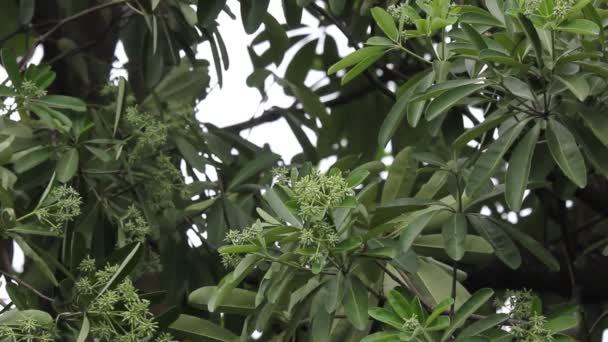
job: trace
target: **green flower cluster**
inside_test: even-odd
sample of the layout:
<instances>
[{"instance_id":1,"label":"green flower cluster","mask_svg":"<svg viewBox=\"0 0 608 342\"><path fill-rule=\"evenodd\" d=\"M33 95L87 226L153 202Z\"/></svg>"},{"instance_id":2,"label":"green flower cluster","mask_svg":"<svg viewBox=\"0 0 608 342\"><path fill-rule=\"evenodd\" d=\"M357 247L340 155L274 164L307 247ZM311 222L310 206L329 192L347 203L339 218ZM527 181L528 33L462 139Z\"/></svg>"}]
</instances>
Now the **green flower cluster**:
<instances>
[{"instance_id":1,"label":"green flower cluster","mask_svg":"<svg viewBox=\"0 0 608 342\"><path fill-rule=\"evenodd\" d=\"M3 340L14 342L50 342L55 341L53 327L47 325L43 325L31 317L27 317L17 321L15 325L0 325L0 340L5 341Z\"/></svg>"},{"instance_id":2,"label":"green flower cluster","mask_svg":"<svg viewBox=\"0 0 608 342\"><path fill-rule=\"evenodd\" d=\"M553 4L553 9L550 15L553 19L560 20L564 19L568 13L576 4L577 0L555 0ZM524 15L528 16L539 15L539 10L544 0L524 0L520 2Z\"/></svg>"},{"instance_id":3,"label":"green flower cluster","mask_svg":"<svg viewBox=\"0 0 608 342\"><path fill-rule=\"evenodd\" d=\"M148 223L145 219L140 211L133 205L128 208L128 209L125 215L121 220L121 225L125 238L124 242L126 244L134 242L144 242L150 233L150 227Z\"/></svg>"},{"instance_id":4,"label":"green flower cluster","mask_svg":"<svg viewBox=\"0 0 608 342\"><path fill-rule=\"evenodd\" d=\"M246 227L241 231L234 229L229 230L225 237L225 241L233 245L237 245L252 244L256 241L262 237L263 229L260 221L258 220L256 223L250 226ZM224 267L229 268L236 267L242 258L237 254L222 254L222 263Z\"/></svg>"},{"instance_id":5,"label":"green flower cluster","mask_svg":"<svg viewBox=\"0 0 608 342\"><path fill-rule=\"evenodd\" d=\"M107 265L101 270L97 270L95 266L95 260L87 257L80 264L78 268L83 274L77 281L75 285L79 305L84 303L91 325L90 336L99 341L135 342L149 339L156 334L158 327L149 309L150 304L148 300L141 299L130 279L124 279L115 289L107 289L100 293L118 270L118 265ZM155 341L173 341L169 334L162 334Z\"/></svg>"},{"instance_id":6,"label":"green flower cluster","mask_svg":"<svg viewBox=\"0 0 608 342\"><path fill-rule=\"evenodd\" d=\"M129 107L126 111L126 118L129 124L134 128L133 135L136 141L130 156L130 161L133 162L139 159L145 150L155 151L166 142L167 136L167 126L159 120L148 114L139 112L136 107Z\"/></svg>"},{"instance_id":7,"label":"green flower cluster","mask_svg":"<svg viewBox=\"0 0 608 342\"><path fill-rule=\"evenodd\" d=\"M34 99L42 97L46 95L47 95L47 91L38 87L35 83L29 80L24 80L21 84L21 95L29 99Z\"/></svg>"},{"instance_id":8,"label":"green flower cluster","mask_svg":"<svg viewBox=\"0 0 608 342\"><path fill-rule=\"evenodd\" d=\"M340 237L328 214L333 209L341 205L350 196L355 193L339 171L333 171L327 174L322 174L316 171L300 176L297 169L290 170L284 167L271 170L276 181L275 186L281 187L283 191L291 197L290 203L293 203L294 214L298 216L302 224L302 228L295 231L289 241L295 241L301 255L300 263L305 266L322 263L333 247L340 242ZM263 233L266 226L274 226L278 224L269 222L265 218L266 223L261 223L258 219L256 223L241 230L232 229L226 234L225 241L233 245L265 245ZM222 263L227 268L236 266L241 260L241 256L237 253L222 253Z\"/></svg>"},{"instance_id":9,"label":"green flower cluster","mask_svg":"<svg viewBox=\"0 0 608 342\"><path fill-rule=\"evenodd\" d=\"M418 317L414 314L409 318L405 319L402 325L402 330L407 331L405 332L411 333L412 337L417 335L423 331L423 327L419 320L418 321Z\"/></svg>"},{"instance_id":10,"label":"green flower cluster","mask_svg":"<svg viewBox=\"0 0 608 342\"><path fill-rule=\"evenodd\" d=\"M352 195L353 191L348 185L345 179L339 174L326 175L315 172L298 179L293 185L294 196L298 205L299 215L304 221L313 222L323 220L328 209L339 205L345 200L347 196Z\"/></svg>"},{"instance_id":11,"label":"green flower cluster","mask_svg":"<svg viewBox=\"0 0 608 342\"><path fill-rule=\"evenodd\" d=\"M48 224L51 230L58 235L62 234L64 224L71 221L81 213L80 207L82 203L81 197L75 189L67 185L63 185L53 189L41 207L35 210L33 213L42 223Z\"/></svg>"},{"instance_id":12,"label":"green flower cluster","mask_svg":"<svg viewBox=\"0 0 608 342\"><path fill-rule=\"evenodd\" d=\"M145 188L148 195L148 199L147 204L151 207L156 209L167 208L173 208L174 204L172 197L173 192L180 192L184 185L182 175L172 162L169 157L161 153L161 154L157 156L153 167L150 171L150 180L145 184Z\"/></svg>"},{"instance_id":13,"label":"green flower cluster","mask_svg":"<svg viewBox=\"0 0 608 342\"><path fill-rule=\"evenodd\" d=\"M532 315L527 322L512 325L511 334L518 339L516 341L527 342L550 342L556 340L553 336L553 332L545 327L546 322L546 318L541 315Z\"/></svg>"},{"instance_id":14,"label":"green flower cluster","mask_svg":"<svg viewBox=\"0 0 608 342\"><path fill-rule=\"evenodd\" d=\"M502 307L506 302L509 309L509 316L515 323L511 327L510 333L519 341L526 342L548 342L554 340L553 332L545 327L546 319L544 316L537 313L534 307L535 297L533 293L529 290L524 289L519 291L509 290L505 292L505 296L503 300L498 300L494 303L496 307Z\"/></svg>"}]
</instances>

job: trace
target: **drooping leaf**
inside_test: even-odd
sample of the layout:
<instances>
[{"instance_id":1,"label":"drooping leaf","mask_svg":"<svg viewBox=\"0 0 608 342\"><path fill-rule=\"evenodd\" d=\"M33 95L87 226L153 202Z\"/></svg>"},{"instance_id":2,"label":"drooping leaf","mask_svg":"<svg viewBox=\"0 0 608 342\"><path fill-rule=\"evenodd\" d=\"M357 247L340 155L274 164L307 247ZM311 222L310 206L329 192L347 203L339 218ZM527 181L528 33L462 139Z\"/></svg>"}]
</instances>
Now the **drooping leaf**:
<instances>
[{"instance_id":1,"label":"drooping leaf","mask_svg":"<svg viewBox=\"0 0 608 342\"><path fill-rule=\"evenodd\" d=\"M442 234L444 239L446 252L451 258L457 261L461 259L465 253L465 244L467 232L467 221L465 215L461 213L454 213L444 224L442 228Z\"/></svg>"},{"instance_id":2,"label":"drooping leaf","mask_svg":"<svg viewBox=\"0 0 608 342\"><path fill-rule=\"evenodd\" d=\"M70 181L75 174L78 168L79 158L79 154L77 149L72 147L66 153L62 155L57 164L56 171L57 179L59 182L66 183Z\"/></svg>"},{"instance_id":3,"label":"drooping leaf","mask_svg":"<svg viewBox=\"0 0 608 342\"><path fill-rule=\"evenodd\" d=\"M389 174L382 191L381 204L384 204L393 200L399 196L404 197L408 197L415 180L418 162L413 158L414 148L410 146L408 146L398 153L395 158L389 169Z\"/></svg>"},{"instance_id":4,"label":"drooping leaf","mask_svg":"<svg viewBox=\"0 0 608 342\"><path fill-rule=\"evenodd\" d=\"M521 256L518 249L509 236L498 226L488 218L483 217L477 214L468 214L467 218L472 227L487 241L491 244L494 249L496 256L508 266L513 269L517 269L522 264Z\"/></svg>"},{"instance_id":5,"label":"drooping leaf","mask_svg":"<svg viewBox=\"0 0 608 342\"><path fill-rule=\"evenodd\" d=\"M364 330L368 324L368 291L362 283L360 279L354 275L350 275L346 280L346 286L344 298L344 305L348 320L352 323L355 328L359 330Z\"/></svg>"},{"instance_id":6,"label":"drooping leaf","mask_svg":"<svg viewBox=\"0 0 608 342\"><path fill-rule=\"evenodd\" d=\"M233 342L239 338L229 330L207 320L192 316L181 314L169 327L170 332L177 337L195 341L210 341Z\"/></svg>"},{"instance_id":7,"label":"drooping leaf","mask_svg":"<svg viewBox=\"0 0 608 342\"><path fill-rule=\"evenodd\" d=\"M512 210L516 211L520 210L523 200L524 192L527 186L531 167L533 154L540 132L540 125L536 124L522 139L514 149L510 159L505 182L506 183L505 198L507 203Z\"/></svg>"},{"instance_id":8,"label":"drooping leaf","mask_svg":"<svg viewBox=\"0 0 608 342\"><path fill-rule=\"evenodd\" d=\"M526 125L528 121L524 120L507 130L493 143L489 147L480 157L475 164L467 181L466 192L468 196L474 196L478 194L483 190L490 178L495 172L502 162L503 157L517 138Z\"/></svg>"},{"instance_id":9,"label":"drooping leaf","mask_svg":"<svg viewBox=\"0 0 608 342\"><path fill-rule=\"evenodd\" d=\"M554 159L560 168L569 179L580 188L584 188L587 183L587 172L584 159L579 149L575 139L571 132L564 126L553 118L549 118L546 134L549 149Z\"/></svg>"},{"instance_id":10,"label":"drooping leaf","mask_svg":"<svg viewBox=\"0 0 608 342\"><path fill-rule=\"evenodd\" d=\"M453 332L464 324L468 318L478 310L482 306L493 296L494 292L493 290L487 288L483 288L474 293L455 313L449 328L445 330L445 331L440 341L445 341L449 339Z\"/></svg>"}]
</instances>

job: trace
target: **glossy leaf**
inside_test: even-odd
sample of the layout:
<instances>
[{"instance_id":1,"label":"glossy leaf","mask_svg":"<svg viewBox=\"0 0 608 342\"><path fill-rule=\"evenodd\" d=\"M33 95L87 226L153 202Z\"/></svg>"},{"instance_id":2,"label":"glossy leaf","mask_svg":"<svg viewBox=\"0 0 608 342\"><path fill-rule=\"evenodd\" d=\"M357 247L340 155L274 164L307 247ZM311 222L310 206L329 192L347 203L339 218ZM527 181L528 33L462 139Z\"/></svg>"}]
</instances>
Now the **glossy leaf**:
<instances>
[{"instance_id":1,"label":"glossy leaf","mask_svg":"<svg viewBox=\"0 0 608 342\"><path fill-rule=\"evenodd\" d=\"M464 324L468 318L478 310L482 306L493 296L494 292L493 290L487 288L483 288L474 293L455 313L449 328L445 331L440 341L445 341L449 339L453 332Z\"/></svg>"},{"instance_id":2,"label":"glossy leaf","mask_svg":"<svg viewBox=\"0 0 608 342\"><path fill-rule=\"evenodd\" d=\"M521 209L524 193L527 187L532 161L533 154L540 134L540 127L537 123L522 139L514 149L510 159L505 182L506 184L505 198L507 203L512 210L517 211Z\"/></svg>"},{"instance_id":3,"label":"glossy leaf","mask_svg":"<svg viewBox=\"0 0 608 342\"><path fill-rule=\"evenodd\" d=\"M496 256L508 266L513 269L517 269L521 264L522 260L518 249L508 235L503 231L495 223L488 219L477 214L467 215L467 218L472 227L485 239L491 244L495 251Z\"/></svg>"},{"instance_id":4,"label":"glossy leaf","mask_svg":"<svg viewBox=\"0 0 608 342\"><path fill-rule=\"evenodd\" d=\"M475 164L467 181L466 192L468 196L474 196L479 194L487 184L491 176L493 176L499 166L503 162L503 157L517 138L528 122L527 120L519 123L512 127L501 135L496 141L489 146L487 150L483 153Z\"/></svg>"},{"instance_id":5,"label":"glossy leaf","mask_svg":"<svg viewBox=\"0 0 608 342\"><path fill-rule=\"evenodd\" d=\"M462 259L465 253L465 244L467 232L467 221L465 215L461 213L455 213L442 225L442 234L444 239L446 252L451 258L457 261Z\"/></svg>"},{"instance_id":6,"label":"glossy leaf","mask_svg":"<svg viewBox=\"0 0 608 342\"><path fill-rule=\"evenodd\" d=\"M356 329L361 330L365 329L368 324L368 291L359 279L355 276L351 275L346 280L346 285L344 299L344 306L348 319Z\"/></svg>"},{"instance_id":7,"label":"glossy leaf","mask_svg":"<svg viewBox=\"0 0 608 342\"><path fill-rule=\"evenodd\" d=\"M395 24L394 18L381 7L375 7L371 9L371 13L376 23L380 28L391 40L396 41L399 39L399 32Z\"/></svg>"},{"instance_id":8,"label":"glossy leaf","mask_svg":"<svg viewBox=\"0 0 608 342\"><path fill-rule=\"evenodd\" d=\"M471 84L448 90L433 100L429 105L425 113L425 116L429 121L434 119L455 105L460 101L486 87L486 84Z\"/></svg>"},{"instance_id":9,"label":"glossy leaf","mask_svg":"<svg viewBox=\"0 0 608 342\"><path fill-rule=\"evenodd\" d=\"M560 168L569 179L580 188L584 188L587 183L587 173L584 160L573 135L567 128L553 118L549 118L546 134L549 149L554 159Z\"/></svg>"}]
</instances>

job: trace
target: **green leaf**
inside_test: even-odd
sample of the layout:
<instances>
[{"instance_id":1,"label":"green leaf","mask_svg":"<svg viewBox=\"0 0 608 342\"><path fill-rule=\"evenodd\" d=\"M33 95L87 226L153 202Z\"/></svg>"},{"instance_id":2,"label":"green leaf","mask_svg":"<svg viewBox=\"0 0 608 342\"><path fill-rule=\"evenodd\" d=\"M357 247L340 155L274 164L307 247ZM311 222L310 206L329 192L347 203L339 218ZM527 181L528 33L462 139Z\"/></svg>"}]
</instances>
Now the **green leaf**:
<instances>
[{"instance_id":1,"label":"green leaf","mask_svg":"<svg viewBox=\"0 0 608 342\"><path fill-rule=\"evenodd\" d=\"M549 330L555 332L559 332L571 329L577 327L579 323L578 320L578 310L568 310L564 313L557 316L558 317L549 318L545 324L544 327Z\"/></svg>"},{"instance_id":2,"label":"green leaf","mask_svg":"<svg viewBox=\"0 0 608 342\"><path fill-rule=\"evenodd\" d=\"M301 228L302 224L298 218L291 212L277 193L276 189L271 188L266 191L264 197L274 212L280 217L287 222L296 227Z\"/></svg>"},{"instance_id":3,"label":"green leaf","mask_svg":"<svg viewBox=\"0 0 608 342\"><path fill-rule=\"evenodd\" d=\"M53 108L73 110L73 111L82 112L86 111L86 105L83 101L78 98L60 95L46 95L46 96L36 99L31 100L31 102L36 103Z\"/></svg>"},{"instance_id":4,"label":"green leaf","mask_svg":"<svg viewBox=\"0 0 608 342\"><path fill-rule=\"evenodd\" d=\"M383 188L381 199L381 204L385 204L393 200L399 196L407 197L410 193L415 181L418 162L412 157L415 147L409 146L402 150L396 155L394 160L389 169L389 173Z\"/></svg>"},{"instance_id":5,"label":"green leaf","mask_svg":"<svg viewBox=\"0 0 608 342\"><path fill-rule=\"evenodd\" d=\"M474 28L470 25L465 23L461 23L461 26L464 32L468 39L477 50L484 50L488 48L488 47L480 33Z\"/></svg>"},{"instance_id":6,"label":"green leaf","mask_svg":"<svg viewBox=\"0 0 608 342\"><path fill-rule=\"evenodd\" d=\"M36 207L35 206L35 210L41 207L41 206L44 202L48 196L54 185L54 182L56 178L56 172L54 172L51 177L45 189L40 197L40 198Z\"/></svg>"},{"instance_id":7,"label":"green leaf","mask_svg":"<svg viewBox=\"0 0 608 342\"><path fill-rule=\"evenodd\" d=\"M331 277L328 282L325 283L324 287L327 292L327 299L324 304L325 308L327 312L332 313L336 311L342 303L343 298L345 293L345 280L343 272L339 272L335 277Z\"/></svg>"},{"instance_id":8,"label":"green leaf","mask_svg":"<svg viewBox=\"0 0 608 342\"><path fill-rule=\"evenodd\" d=\"M419 236L422 231L429 223L432 219L438 212L436 209L432 211L428 211L420 215L414 219L410 223L401 233L399 242L402 251L406 251L410 249L415 239Z\"/></svg>"},{"instance_id":9,"label":"green leaf","mask_svg":"<svg viewBox=\"0 0 608 342\"><path fill-rule=\"evenodd\" d=\"M241 16L244 28L247 34L252 34L259 28L262 23L266 13L270 0L244 0L240 2Z\"/></svg>"},{"instance_id":10,"label":"green leaf","mask_svg":"<svg viewBox=\"0 0 608 342\"><path fill-rule=\"evenodd\" d=\"M445 92L433 100L429 105L426 111L425 116L429 121L434 119L449 109L468 96L486 87L486 84L472 84L470 85L466 85L456 88L451 89Z\"/></svg>"},{"instance_id":11,"label":"green leaf","mask_svg":"<svg viewBox=\"0 0 608 342\"><path fill-rule=\"evenodd\" d=\"M222 246L218 248L218 252L222 254L236 254L249 253L258 252L262 249L260 246L253 244L246 244L242 245L228 245Z\"/></svg>"},{"instance_id":12,"label":"green leaf","mask_svg":"<svg viewBox=\"0 0 608 342\"><path fill-rule=\"evenodd\" d=\"M592 109L590 110L584 110L578 113L582 117L586 124L591 130L596 137L606 146L608 146L608 116L596 109Z\"/></svg>"},{"instance_id":13,"label":"green leaf","mask_svg":"<svg viewBox=\"0 0 608 342\"><path fill-rule=\"evenodd\" d=\"M393 311L403 320L411 318L414 313L414 309L411 306L407 299L396 289L391 289L387 295L387 299Z\"/></svg>"},{"instance_id":14,"label":"green leaf","mask_svg":"<svg viewBox=\"0 0 608 342\"><path fill-rule=\"evenodd\" d=\"M424 100L428 100L436 97L442 94L451 89L458 88L466 85L479 84L485 83L483 79L456 79L454 80L449 80L438 83L420 93L415 95L410 101L412 102Z\"/></svg>"},{"instance_id":15,"label":"green leaf","mask_svg":"<svg viewBox=\"0 0 608 342\"><path fill-rule=\"evenodd\" d=\"M188 164L200 172L204 172L205 168L205 159L199 152L195 146L194 146L187 140L183 137L179 136L174 139L180 153Z\"/></svg>"},{"instance_id":16,"label":"green leaf","mask_svg":"<svg viewBox=\"0 0 608 342\"><path fill-rule=\"evenodd\" d=\"M518 18L522 26L524 32L528 39L531 43L534 50L536 54L537 61L541 68L544 66L542 55L543 54L542 45L538 33L536 29L532 23L523 13L519 13Z\"/></svg>"},{"instance_id":17,"label":"green leaf","mask_svg":"<svg viewBox=\"0 0 608 342\"><path fill-rule=\"evenodd\" d=\"M608 77L608 64L603 62L597 61L576 61L575 63L581 66L585 69L595 73L600 76L604 77Z\"/></svg>"},{"instance_id":18,"label":"green leaf","mask_svg":"<svg viewBox=\"0 0 608 342\"><path fill-rule=\"evenodd\" d=\"M452 148L459 149L465 146L470 141L476 138L499 125L507 119L513 115L511 114L499 114L487 118L482 122L478 125L465 131L457 138L456 138L452 144Z\"/></svg>"},{"instance_id":19,"label":"green leaf","mask_svg":"<svg viewBox=\"0 0 608 342\"><path fill-rule=\"evenodd\" d=\"M587 171L585 165L584 159L571 132L564 126L552 118L549 118L546 132L546 136L550 152L560 168L569 179L580 188L584 188L587 183Z\"/></svg>"},{"instance_id":20,"label":"green leaf","mask_svg":"<svg viewBox=\"0 0 608 342\"><path fill-rule=\"evenodd\" d=\"M344 306L348 319L357 330L364 330L368 325L368 291L359 278L354 275L350 275L346 280L346 288L344 300Z\"/></svg>"},{"instance_id":21,"label":"green leaf","mask_svg":"<svg viewBox=\"0 0 608 342\"><path fill-rule=\"evenodd\" d=\"M465 253L484 254L492 254L494 251L491 245L484 239L478 235L474 235L468 234L465 238L465 243L464 245ZM418 248L429 248L436 249L445 250L445 244L444 239L442 234L428 234L426 235L421 235L414 241L413 246Z\"/></svg>"},{"instance_id":22,"label":"green leaf","mask_svg":"<svg viewBox=\"0 0 608 342\"><path fill-rule=\"evenodd\" d=\"M380 28L390 39L394 41L398 41L399 37L399 33L398 29L395 24L393 17L381 7L375 7L371 9L371 13L376 23Z\"/></svg>"},{"instance_id":23,"label":"green leaf","mask_svg":"<svg viewBox=\"0 0 608 342\"><path fill-rule=\"evenodd\" d=\"M494 220L495 223L499 224L502 229L508 234L518 243L525 248L551 271L557 273L560 269L560 262L539 242L527 234L508 224Z\"/></svg>"},{"instance_id":24,"label":"green leaf","mask_svg":"<svg viewBox=\"0 0 608 342\"><path fill-rule=\"evenodd\" d=\"M267 152L260 155L256 156L256 158L250 161L241 168L234 177L230 183L227 190L232 190L237 186L241 184L262 171L270 169L281 157L276 154Z\"/></svg>"},{"instance_id":25,"label":"green leaf","mask_svg":"<svg viewBox=\"0 0 608 342\"><path fill-rule=\"evenodd\" d=\"M126 90L126 80L124 77L120 77L118 84L118 87L116 103L115 117L112 137L114 137L118 128L119 123L123 112L124 111Z\"/></svg>"},{"instance_id":26,"label":"green leaf","mask_svg":"<svg viewBox=\"0 0 608 342\"><path fill-rule=\"evenodd\" d=\"M376 320L391 326L398 329L402 328L403 320L394 313L388 310L381 308L377 307L375 308L370 308L368 311L369 316L370 316Z\"/></svg>"},{"instance_id":27,"label":"green leaf","mask_svg":"<svg viewBox=\"0 0 608 342\"><path fill-rule=\"evenodd\" d=\"M78 168L79 158L79 154L76 148L72 147L61 157L57 164L56 169L57 180L60 182L65 183L69 182L75 174Z\"/></svg>"},{"instance_id":28,"label":"green leaf","mask_svg":"<svg viewBox=\"0 0 608 342\"><path fill-rule=\"evenodd\" d=\"M192 316L182 314L169 326L169 330L175 337L196 341L212 341L231 342L238 341L238 337L230 331L207 320Z\"/></svg>"},{"instance_id":29,"label":"green leaf","mask_svg":"<svg viewBox=\"0 0 608 342\"><path fill-rule=\"evenodd\" d=\"M534 101L535 97L529 85L525 82L521 80L514 77L507 76L503 78L503 85L508 91L514 95L530 101Z\"/></svg>"},{"instance_id":30,"label":"green leaf","mask_svg":"<svg viewBox=\"0 0 608 342\"><path fill-rule=\"evenodd\" d=\"M370 173L368 170L364 169L358 169L356 170L355 170L349 174L346 180L349 187L353 188L359 185L364 182L364 180L368 177Z\"/></svg>"},{"instance_id":31,"label":"green leaf","mask_svg":"<svg viewBox=\"0 0 608 342\"><path fill-rule=\"evenodd\" d=\"M462 330L458 336L459 342L461 338L476 336L486 331L496 327L502 323L509 319L509 315L505 314L492 314L481 319L467 326Z\"/></svg>"},{"instance_id":32,"label":"green leaf","mask_svg":"<svg viewBox=\"0 0 608 342\"><path fill-rule=\"evenodd\" d=\"M31 21L34 14L35 5L35 1L33 0L22 0L18 3L20 4L19 15L20 23L23 25L29 24Z\"/></svg>"},{"instance_id":33,"label":"green leaf","mask_svg":"<svg viewBox=\"0 0 608 342\"><path fill-rule=\"evenodd\" d=\"M494 294L493 290L487 288L483 288L474 293L455 313L450 326L448 329L446 329L440 341L446 341L453 334L455 330L462 326L471 315L473 314L491 298Z\"/></svg>"},{"instance_id":34,"label":"green leaf","mask_svg":"<svg viewBox=\"0 0 608 342\"><path fill-rule=\"evenodd\" d=\"M135 243L133 247L129 253L122 261L116 272L112 276L110 279L104 286L98 294L96 298L99 298L104 292L117 284L119 280L127 276L131 270L132 266L138 262L143 250L141 243Z\"/></svg>"},{"instance_id":35,"label":"green leaf","mask_svg":"<svg viewBox=\"0 0 608 342\"><path fill-rule=\"evenodd\" d=\"M17 95L17 93L12 89L14 88L3 85L0 85L0 96L8 97L12 97Z\"/></svg>"},{"instance_id":36,"label":"green leaf","mask_svg":"<svg viewBox=\"0 0 608 342\"><path fill-rule=\"evenodd\" d=\"M366 42L365 44L371 46L375 46L392 47L396 44L388 38L375 36L374 37L370 37Z\"/></svg>"},{"instance_id":37,"label":"green leaf","mask_svg":"<svg viewBox=\"0 0 608 342\"><path fill-rule=\"evenodd\" d=\"M331 75L342 69L355 65L367 58L373 56L384 53L385 47L366 47L355 51L345 57L330 67L328 71L328 75Z\"/></svg>"},{"instance_id":38,"label":"green leaf","mask_svg":"<svg viewBox=\"0 0 608 342\"><path fill-rule=\"evenodd\" d=\"M381 332L377 332L367 336L363 338L360 342L391 342L398 341L400 340L399 335L401 334L400 332L388 331L385 331Z\"/></svg>"},{"instance_id":39,"label":"green leaf","mask_svg":"<svg viewBox=\"0 0 608 342\"><path fill-rule=\"evenodd\" d=\"M231 289L218 308L223 313L233 314L246 316L255 311L255 302L256 292L238 288ZM196 308L208 311L208 304L212 297L216 295L218 288L217 286L205 286L193 291L188 297L188 304Z\"/></svg>"},{"instance_id":40,"label":"green leaf","mask_svg":"<svg viewBox=\"0 0 608 342\"><path fill-rule=\"evenodd\" d=\"M411 279L419 294L430 306L435 306L446 298L451 297L452 291L452 282L453 278L451 272L453 271L447 269L434 260L429 258L419 258L419 261L417 273ZM471 296L458 280L456 283L456 297L455 308L457 309ZM422 308L415 314L423 320L426 319L426 314ZM418 297L415 297L414 301L418 301Z\"/></svg>"},{"instance_id":41,"label":"green leaf","mask_svg":"<svg viewBox=\"0 0 608 342\"><path fill-rule=\"evenodd\" d=\"M567 32L583 35L598 35L600 32L600 28L597 24L592 21L584 19L572 19L563 23L556 28L557 30Z\"/></svg>"},{"instance_id":42,"label":"green leaf","mask_svg":"<svg viewBox=\"0 0 608 342\"><path fill-rule=\"evenodd\" d=\"M431 325L439 316L447 311L447 310L454 302L453 298L446 298L434 307L432 312L427 318L425 322L426 327L431 326ZM445 327L449 326L449 321L448 319L448 323Z\"/></svg>"},{"instance_id":43,"label":"green leaf","mask_svg":"<svg viewBox=\"0 0 608 342\"><path fill-rule=\"evenodd\" d=\"M44 277L46 277L53 285L58 286L59 284L53 272L45 260L32 248L24 238L16 234L10 234L9 236L13 238L21 248L23 251L24 255L32 259L32 260Z\"/></svg>"},{"instance_id":44,"label":"green leaf","mask_svg":"<svg viewBox=\"0 0 608 342\"><path fill-rule=\"evenodd\" d=\"M575 75L569 76L565 75L563 76L555 75L555 78L565 85L577 98L579 101L584 102L587 97L589 96L590 92L590 88L587 79L586 75Z\"/></svg>"},{"instance_id":45,"label":"green leaf","mask_svg":"<svg viewBox=\"0 0 608 342\"><path fill-rule=\"evenodd\" d=\"M465 244L467 233L467 223L466 216L461 213L455 213L442 225L442 234L444 239L446 252L451 258L457 261L462 259L465 253Z\"/></svg>"},{"instance_id":46,"label":"green leaf","mask_svg":"<svg viewBox=\"0 0 608 342\"><path fill-rule=\"evenodd\" d=\"M520 211L523 200L524 192L527 186L530 172L533 154L540 132L540 125L536 124L522 139L514 149L510 159L505 182L506 183L505 198L507 203L513 211Z\"/></svg>"},{"instance_id":47,"label":"green leaf","mask_svg":"<svg viewBox=\"0 0 608 342\"><path fill-rule=\"evenodd\" d=\"M370 66L378 60L383 55L383 51L382 53L375 54L366 58L360 62L354 67L345 74L341 82L341 85L344 85L349 82L363 72Z\"/></svg>"},{"instance_id":48,"label":"green leaf","mask_svg":"<svg viewBox=\"0 0 608 342\"><path fill-rule=\"evenodd\" d=\"M6 71L11 82L15 88L20 89L22 80L21 75L19 71L19 68L16 62L16 58L12 51L6 48L0 51L0 58L5 70Z\"/></svg>"},{"instance_id":49,"label":"green leaf","mask_svg":"<svg viewBox=\"0 0 608 342\"><path fill-rule=\"evenodd\" d=\"M87 339L89 334L90 328L90 323L88 318L86 314L84 314L82 325L77 338L77 342L86 342Z\"/></svg>"},{"instance_id":50,"label":"green leaf","mask_svg":"<svg viewBox=\"0 0 608 342\"><path fill-rule=\"evenodd\" d=\"M495 172L503 160L503 157L517 138L529 120L524 120L509 129L499 136L497 140L491 144L487 150L481 155L475 164L467 181L466 192L469 197L477 196L487 185L490 178Z\"/></svg>"},{"instance_id":51,"label":"green leaf","mask_svg":"<svg viewBox=\"0 0 608 342\"><path fill-rule=\"evenodd\" d=\"M497 257L512 269L517 269L521 264L521 256L518 249L509 236L492 221L488 218L475 214L469 214L467 218L472 227L487 241L491 244Z\"/></svg>"},{"instance_id":52,"label":"green leaf","mask_svg":"<svg viewBox=\"0 0 608 342\"><path fill-rule=\"evenodd\" d=\"M208 27L214 21L226 4L227 0L199 0L198 2L197 9L198 25L204 28Z\"/></svg>"},{"instance_id":53,"label":"green leaf","mask_svg":"<svg viewBox=\"0 0 608 342\"><path fill-rule=\"evenodd\" d=\"M258 263L260 260L259 256L252 254L247 254L241 261L234 270L233 272L227 274L222 280L217 290L207 302L208 310L211 312L215 312L229 297L232 292L236 287L250 272Z\"/></svg>"},{"instance_id":54,"label":"green leaf","mask_svg":"<svg viewBox=\"0 0 608 342\"><path fill-rule=\"evenodd\" d=\"M402 121L404 116L408 113L408 104L410 104L412 95L419 85L425 85L424 90L433 82L434 73L421 72L410 78L400 89L397 100L391 108L380 128L378 139L379 146L384 147L388 142L397 130ZM413 122L409 123L415 126L419 120L419 116L414 118Z\"/></svg>"}]
</instances>

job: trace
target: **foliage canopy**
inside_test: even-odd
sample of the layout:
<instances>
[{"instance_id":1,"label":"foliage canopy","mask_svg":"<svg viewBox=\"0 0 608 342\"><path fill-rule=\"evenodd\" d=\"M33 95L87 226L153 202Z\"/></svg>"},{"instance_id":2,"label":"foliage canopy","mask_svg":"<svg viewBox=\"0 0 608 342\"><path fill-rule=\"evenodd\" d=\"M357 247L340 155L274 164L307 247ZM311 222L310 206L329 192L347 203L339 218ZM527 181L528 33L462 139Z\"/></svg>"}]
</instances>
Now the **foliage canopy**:
<instances>
[{"instance_id":1,"label":"foliage canopy","mask_svg":"<svg viewBox=\"0 0 608 342\"><path fill-rule=\"evenodd\" d=\"M608 85L607 8L603 0L504 0L464 1L281 0L284 22L267 12L271 0L104 0L5 0L0 15L0 58L7 77L0 85L0 272L11 300L0 308L0 341L309 341L597 341L608 326L607 259L608 120L605 115ZM271 82L295 101L287 108L272 107L253 119L223 128L197 121L194 108L229 71L230 56L216 18L239 11L244 31L254 36L248 50L254 70L246 82L266 97ZM286 120L303 151L290 161L241 137L240 132L274 120ZM117 43L121 42L128 57L127 77L109 79ZM13 242L28 256L22 273L11 267ZM345 37L352 52L341 57L334 33ZM320 28L302 31L305 11ZM197 58L196 47L203 43L211 46L211 55ZM191 247L187 233L201 235L202 246ZM320 160L336 159L326 173L318 170ZM29 63L36 48L45 53L40 64ZM310 71L322 71L326 77L311 85Z\"/></svg>"}]
</instances>

